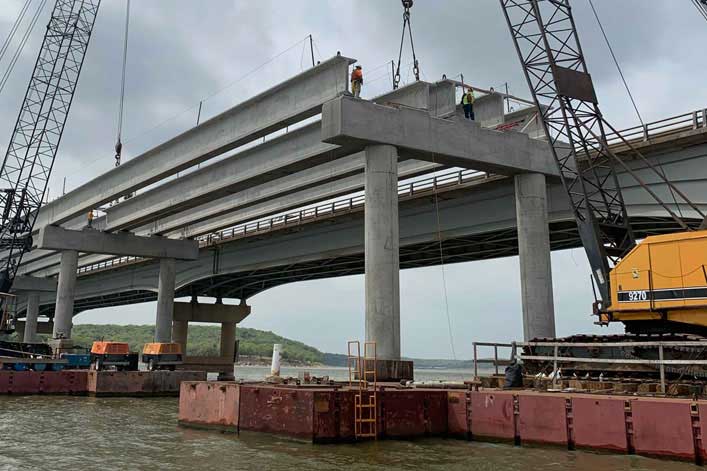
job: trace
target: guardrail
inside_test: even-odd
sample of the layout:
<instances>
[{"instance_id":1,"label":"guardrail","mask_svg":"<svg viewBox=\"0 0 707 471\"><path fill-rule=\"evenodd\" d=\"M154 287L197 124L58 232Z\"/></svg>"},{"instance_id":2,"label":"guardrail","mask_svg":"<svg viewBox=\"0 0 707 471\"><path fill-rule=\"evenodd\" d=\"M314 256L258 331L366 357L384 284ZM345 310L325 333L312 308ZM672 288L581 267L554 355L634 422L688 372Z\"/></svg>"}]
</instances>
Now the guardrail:
<instances>
[{"instance_id":1,"label":"guardrail","mask_svg":"<svg viewBox=\"0 0 707 471\"><path fill-rule=\"evenodd\" d=\"M665 369L666 365L686 366L691 365L707 365L707 360L664 360L664 347L702 347L707 353L707 342L693 341L635 342L628 341L626 342L609 342L605 343L595 342L576 342L572 343L562 342L519 342L515 344L520 347L553 347L553 355L549 356L520 354L516 357L521 360L548 361L553 361L553 388L556 384L559 364L586 363L606 364L649 365L658 366L660 377L660 390L663 395L666 391ZM627 347L658 348L658 359L629 359L565 357L560 355L560 347L572 347L601 348Z\"/></svg>"},{"instance_id":2,"label":"guardrail","mask_svg":"<svg viewBox=\"0 0 707 471\"><path fill-rule=\"evenodd\" d=\"M648 142L652 138L660 136L665 136L682 132L691 129L695 130L701 128L707 127L707 108L664 119L613 132L607 133L607 142L609 146L622 144L626 141L633 142Z\"/></svg>"},{"instance_id":3,"label":"guardrail","mask_svg":"<svg viewBox=\"0 0 707 471\"><path fill-rule=\"evenodd\" d=\"M296 226L316 220L340 215L362 209L365 203L365 195L361 194L351 196L269 217L259 219L240 224L220 231L196 237L201 247L207 247L223 241L248 237L292 226ZM398 195L403 198L417 197L424 194L448 189L475 181L484 181L492 176L486 173L470 170L454 170L422 179L399 183L398 188ZM123 256L80 267L76 270L80 274L133 263L144 259L140 257Z\"/></svg>"},{"instance_id":4,"label":"guardrail","mask_svg":"<svg viewBox=\"0 0 707 471\"><path fill-rule=\"evenodd\" d=\"M474 375L475 381L478 377L478 364L492 364L495 368L495 374L499 375L499 366L507 366L513 363L513 361L516 356L516 343L501 343L479 342L473 342L473 353ZM494 352L493 358L478 358L478 347L492 347ZM503 360L499 359L499 348L511 348L510 358L507 360Z\"/></svg>"}]
</instances>

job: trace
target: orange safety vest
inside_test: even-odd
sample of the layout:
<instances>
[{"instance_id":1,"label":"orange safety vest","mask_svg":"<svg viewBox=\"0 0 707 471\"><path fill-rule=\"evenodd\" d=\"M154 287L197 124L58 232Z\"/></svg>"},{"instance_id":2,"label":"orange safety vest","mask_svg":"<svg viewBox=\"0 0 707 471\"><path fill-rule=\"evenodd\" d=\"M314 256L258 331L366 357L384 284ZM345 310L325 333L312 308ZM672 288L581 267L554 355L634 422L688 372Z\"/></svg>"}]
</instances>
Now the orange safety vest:
<instances>
[{"instance_id":1,"label":"orange safety vest","mask_svg":"<svg viewBox=\"0 0 707 471\"><path fill-rule=\"evenodd\" d=\"M363 80L363 73L361 69L354 69L351 75L351 81L354 82L362 82Z\"/></svg>"}]
</instances>

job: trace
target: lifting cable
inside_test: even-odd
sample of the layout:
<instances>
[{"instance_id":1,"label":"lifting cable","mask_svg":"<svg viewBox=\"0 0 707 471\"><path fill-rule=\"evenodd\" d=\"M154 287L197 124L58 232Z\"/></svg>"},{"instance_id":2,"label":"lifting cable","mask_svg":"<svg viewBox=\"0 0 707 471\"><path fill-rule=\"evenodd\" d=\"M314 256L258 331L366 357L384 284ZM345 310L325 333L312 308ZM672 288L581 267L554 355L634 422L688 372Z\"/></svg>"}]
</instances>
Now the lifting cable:
<instances>
[{"instance_id":1,"label":"lifting cable","mask_svg":"<svg viewBox=\"0 0 707 471\"><path fill-rule=\"evenodd\" d=\"M645 124L623 72L619 62L615 54L611 43L592 0L588 0L590 6L615 64L628 95L642 127L645 129ZM672 186L668 185L674 203L682 219L683 217L682 211ZM668 180L664 169L662 163L659 164L663 179ZM707 0L692 0L695 1L707 1Z\"/></svg>"},{"instance_id":2,"label":"lifting cable","mask_svg":"<svg viewBox=\"0 0 707 471\"><path fill-rule=\"evenodd\" d=\"M126 15L124 35L123 54L122 70L121 89L119 104L119 112L118 123L117 140L115 146L115 166L117 167L121 165L122 144L121 140L123 120L124 108L125 85L126 79L126 69L128 49L128 38L130 14L130 0L127 0L126 9Z\"/></svg>"},{"instance_id":3,"label":"lifting cable","mask_svg":"<svg viewBox=\"0 0 707 471\"><path fill-rule=\"evenodd\" d=\"M401 0L404 8L403 19L403 26L398 60L392 88L397 89L399 85L401 77L400 74L401 63L405 37L406 28L408 29L413 58L413 73L414 71L416 81L420 80L419 64L416 55L414 47L413 37L410 20L410 10L413 5L413 0Z\"/></svg>"},{"instance_id":4,"label":"lifting cable","mask_svg":"<svg viewBox=\"0 0 707 471\"><path fill-rule=\"evenodd\" d=\"M603 26L593 2L593 0L588 0L599 27L615 64L628 95L640 122L642 126L644 126L644 122L640 113L629 86L625 78L624 74Z\"/></svg>"},{"instance_id":5,"label":"lifting cable","mask_svg":"<svg viewBox=\"0 0 707 471\"><path fill-rule=\"evenodd\" d=\"M704 19L707 21L707 0L692 0L692 2L695 7Z\"/></svg>"},{"instance_id":6,"label":"lifting cable","mask_svg":"<svg viewBox=\"0 0 707 471\"><path fill-rule=\"evenodd\" d=\"M21 39L17 49L12 57L8 66L0 80L0 94L7 83L16 63L22 52L34 28L47 1L48 0L42 0L39 5L26 30Z\"/></svg>"},{"instance_id":7,"label":"lifting cable","mask_svg":"<svg viewBox=\"0 0 707 471\"><path fill-rule=\"evenodd\" d=\"M6 52L16 33L18 28L24 17L27 11L30 4L31 0L26 0L8 34L8 35L0 49L0 62L3 59Z\"/></svg>"}]
</instances>

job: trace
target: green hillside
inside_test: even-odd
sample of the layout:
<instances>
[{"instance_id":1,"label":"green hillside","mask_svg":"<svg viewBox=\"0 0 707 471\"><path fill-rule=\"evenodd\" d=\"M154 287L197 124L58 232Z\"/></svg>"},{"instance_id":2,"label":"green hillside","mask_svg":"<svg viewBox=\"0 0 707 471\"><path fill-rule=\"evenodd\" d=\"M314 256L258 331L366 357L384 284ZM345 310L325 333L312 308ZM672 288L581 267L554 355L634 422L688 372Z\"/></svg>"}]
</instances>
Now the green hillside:
<instances>
[{"instance_id":1,"label":"green hillside","mask_svg":"<svg viewBox=\"0 0 707 471\"><path fill-rule=\"evenodd\" d=\"M316 349L303 343L284 338L271 332L239 327L237 331L241 356L271 357L273 344L278 343L283 344L283 360L306 363L323 363L324 354ZM146 325L107 325L79 324L72 327L72 335L75 345L80 346L90 347L93 341L102 339L129 343L132 351L140 351L143 345L153 341L154 326ZM187 346L187 354L201 356L214 356L219 354L220 338L220 326L190 325Z\"/></svg>"},{"instance_id":2,"label":"green hillside","mask_svg":"<svg viewBox=\"0 0 707 471\"><path fill-rule=\"evenodd\" d=\"M283 359L288 363L310 365L317 364L347 367L347 356L342 354L325 353L303 343L282 337L272 332L238 327L237 331L241 360L245 357L258 357L267 359L271 357L273 344L278 343L283 345ZM132 351L140 351L145 343L153 342L154 326L148 325L111 325L79 324L72 327L72 335L75 345L90 347L93 341L102 339L129 343ZM219 354L220 338L220 326L190 325L186 354L198 356L215 356ZM426 360L414 359L416 366L423 368L471 368L471 361L435 360ZM0 335L0 339L16 340L16 335L4 337Z\"/></svg>"}]
</instances>

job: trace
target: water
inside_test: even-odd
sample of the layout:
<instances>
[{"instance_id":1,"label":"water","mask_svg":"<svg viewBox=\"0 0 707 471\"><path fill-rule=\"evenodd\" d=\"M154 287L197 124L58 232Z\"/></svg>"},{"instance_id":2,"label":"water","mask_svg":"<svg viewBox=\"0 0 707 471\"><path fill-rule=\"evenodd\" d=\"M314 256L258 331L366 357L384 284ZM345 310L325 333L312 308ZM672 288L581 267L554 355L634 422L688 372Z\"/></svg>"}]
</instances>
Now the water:
<instances>
[{"instance_id":1,"label":"water","mask_svg":"<svg viewBox=\"0 0 707 471\"><path fill-rule=\"evenodd\" d=\"M574 452L550 448L528 448L440 439L423 439L412 441L384 441L351 445L310 445L275 436L252 433L237 435L187 429L177 426L178 402L176 398L143 399L34 396L22 397L0 396L0 470L171 470L204 470L217 469L240 470L328 470L332 469L363 470L453 470L505 471L524 470L593 471L597 470L678 471L704 469L689 464L653 460L641 457ZM419 379L443 379L456 380L468 378L468 371L416 371ZM266 368L237 368L238 377L262 378ZM312 374L345 377L347 369L309 369ZM285 368L282 373L296 376L297 370Z\"/></svg>"}]
</instances>

